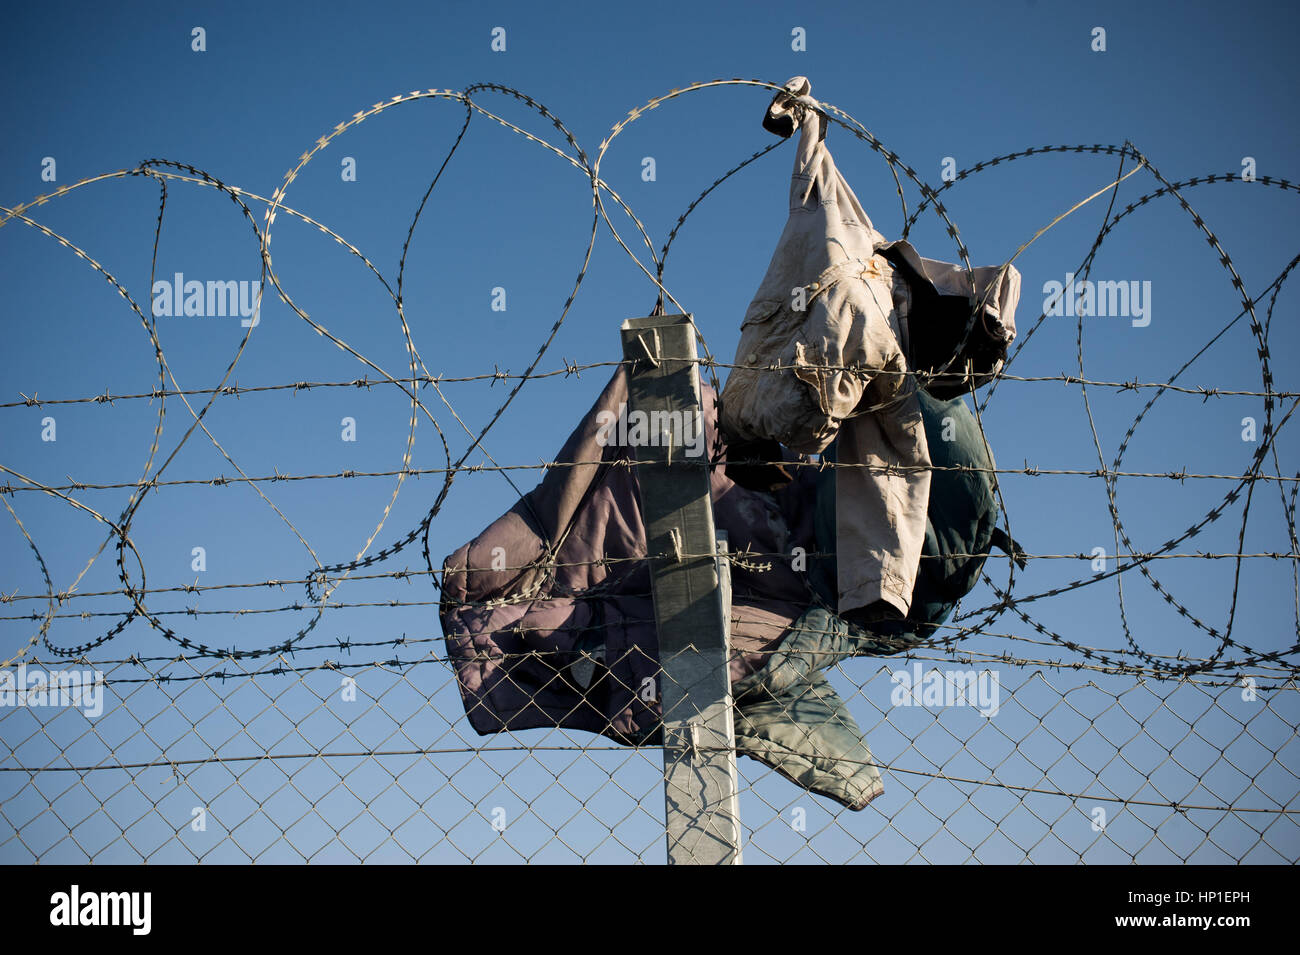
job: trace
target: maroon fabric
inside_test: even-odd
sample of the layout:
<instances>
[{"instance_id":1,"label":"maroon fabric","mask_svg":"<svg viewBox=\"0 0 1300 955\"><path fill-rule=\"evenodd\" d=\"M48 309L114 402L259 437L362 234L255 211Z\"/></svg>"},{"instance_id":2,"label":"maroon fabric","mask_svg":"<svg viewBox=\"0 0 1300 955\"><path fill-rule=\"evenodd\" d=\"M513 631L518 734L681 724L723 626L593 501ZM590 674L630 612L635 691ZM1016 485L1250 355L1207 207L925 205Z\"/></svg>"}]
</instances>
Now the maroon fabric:
<instances>
[{"instance_id":1,"label":"maroon fabric","mask_svg":"<svg viewBox=\"0 0 1300 955\"><path fill-rule=\"evenodd\" d=\"M627 398L626 373L620 368L554 460L578 466L551 468L536 489L444 561L442 625L469 721L480 734L554 725L600 733L625 742L643 741L659 721L657 640L648 569L643 559L647 550L634 468L622 463L635 457L634 449L597 443L599 411L617 412ZM794 483L769 495L734 485L721 466L710 469L715 525L729 534L733 584L731 681L760 667L794 621L813 600L803 572L794 569L794 547L813 553L814 468L797 468ZM604 644L608 672L584 694L564 670L577 659L585 641ZM726 460L716 430L715 393L701 386L707 447L712 462ZM745 561L744 551L767 555Z\"/></svg>"}]
</instances>

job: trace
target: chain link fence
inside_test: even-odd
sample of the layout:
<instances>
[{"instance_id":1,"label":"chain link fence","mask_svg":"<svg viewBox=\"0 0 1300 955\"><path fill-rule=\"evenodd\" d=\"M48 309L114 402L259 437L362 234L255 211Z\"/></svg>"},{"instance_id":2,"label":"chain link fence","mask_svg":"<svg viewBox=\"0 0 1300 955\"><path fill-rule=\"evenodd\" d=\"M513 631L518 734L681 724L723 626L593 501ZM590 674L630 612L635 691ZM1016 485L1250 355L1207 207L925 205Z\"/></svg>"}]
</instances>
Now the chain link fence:
<instances>
[{"instance_id":1,"label":"chain link fence","mask_svg":"<svg viewBox=\"0 0 1300 955\"><path fill-rule=\"evenodd\" d=\"M306 649L287 659L248 661L189 657L75 661L75 666L102 677L102 714L88 721L87 705L0 708L0 854L7 862L84 863L414 862L661 863L664 859L663 752L558 729L506 732L483 741L465 727L456 681L434 638L411 638L382 659L363 647ZM1300 843L1296 798L1300 773L1300 693L1293 677L1266 671L1247 681L1154 678L1018 661L914 654L889 660L855 660L835 667L831 678L867 735L885 778L885 793L858 814L800 789L753 759L739 762L744 857L747 863L1117 863L1294 863ZM978 699L949 706L925 695L954 664L973 668L999 689L995 715ZM915 695L896 674L921 675Z\"/></svg>"},{"instance_id":2,"label":"chain link fence","mask_svg":"<svg viewBox=\"0 0 1300 955\"><path fill-rule=\"evenodd\" d=\"M478 862L665 862L664 748L652 735L630 744L568 728L507 730L482 738L466 723L463 691L440 634L398 631L383 615L411 611L425 628L440 599L395 600L383 585L440 582L428 536L456 475L485 472L528 479L574 463L466 463L526 382L620 365L614 361L540 369L588 269L591 244L568 299L531 365L521 373L432 374L420 356L393 285L410 367L394 377L308 315L281 286L270 257L270 229L278 212L318 228L377 275L371 261L343 237L285 204L286 191L306 165L334 139L381 112L430 98L464 105L466 122L429 188L435 187L474 115L485 116L559 156L592 184L592 245L602 218L623 250L632 252L606 215L605 202L621 207L652 251L646 228L599 174L606 149L629 124L679 96L725 86L779 88L758 80L716 80L670 91L616 124L593 162L554 115L522 92L496 85L405 93L354 114L306 151L271 198L230 186L192 165L160 160L83 181L0 214L57 241L114 287L144 325L160 362L156 386L127 395L22 396L0 410L159 403L146 474L136 481L44 483L6 465L0 496L44 577L45 593L0 588L5 622L36 627L25 643L0 653L0 781L0 861L21 863ZM1123 617L1127 647L1107 649L1053 630L1023 609L1097 582L1096 574L1029 595L991 586L999 601L955 619L985 618L973 626L947 625L935 640L896 656L836 660L824 673L869 743L885 791L859 812L812 793L760 762L741 758L738 784L744 860L777 863L1195 863L1300 861L1300 752L1295 647L1256 650L1199 619L1152 575L1161 560L1234 560L1233 609L1244 559L1296 568L1295 505L1300 478L1284 475L1273 440L1300 403L1272 386L1267 335L1278 293L1300 256L1252 299L1219 241L1182 195L1193 187L1241 181L1231 173L1171 182L1131 144L1035 147L975 164L935 190L849 115L825 103L829 119L886 159L902 200L906 180L923 198L913 210L903 200L904 235L926 210L939 218L968 270L968 254L940 194L986 169L1049 154L1090 154L1120 161L1113 186L1144 169L1160 186L1108 217L1077 273L1084 276L1114 224L1155 198L1170 197L1192 216L1241 298L1241 311L1258 346L1263 388L1257 392L1176 383L1194 357L1166 381L1102 381L1078 375L1001 377L1001 382L1042 382L1151 395L1109 466L996 468L996 474L1103 479L1119 552L1103 578L1137 570L1180 616L1219 644L1200 659L1142 649ZM160 187L159 233L169 184L216 190L236 202L259 240L263 291L274 289L303 322L368 367L362 379L240 386L231 376L248 336L215 387L168 388L156 326L103 264L28 213L84 187L129 176L144 177ZM309 481L350 482L378 476L432 477L443 482L427 515L391 544L368 554L383 521L354 560L315 565L304 579L149 588L132 534L142 500L164 489ZM378 386L397 388L410 400L410 439L400 469L302 474L248 474L208 430L203 418L220 399ZM1263 399L1264 417L1248 471L1226 474L1123 467L1128 441L1157 398L1167 393L1217 401L1233 395ZM26 495L58 501L106 526L108 557L121 586L88 594L59 583L12 503ZM1122 476L1232 487L1204 516L1154 550L1136 547L1119 516L1114 483ZM455 415L441 388L452 382L506 385L506 399L457 460L448 450L446 467L415 467L409 450L421 415L449 442L420 395L430 387ZM230 463L216 478L162 477L171 457L153 471L166 401L183 401L195 426ZM309 623L259 649L214 646L184 626L206 614L283 614L308 612ZM286 605L228 610L169 609L168 599L215 590L305 586L307 595ZM1248 550L1244 513L1255 490L1280 491L1289 550ZM505 95L555 125L565 142L556 146L489 112L477 98ZM1235 551L1185 553L1178 548L1245 498ZM730 169L689 206L646 271L664 304L680 307L662 281L669 247L691 212L722 182L772 149L771 145ZM374 638L333 637L319 622L344 607L370 612ZM56 619L116 621L77 646L50 640ZM332 596L345 577L379 584L373 601L344 603ZM130 491L120 518L85 504L92 492ZM370 572L419 541L425 566ZM990 626L1004 611L1026 624L1023 633L995 633ZM701 378L723 370L702 341ZM1090 560L1087 553L1039 553L1035 560ZM82 597L109 600L108 609L73 610ZM1262 176L1258 186L1297 192L1292 182ZM44 613L23 613L22 600L48 603ZM1020 340L1013 358L1045 320L1043 313ZM556 681L567 679L568 662L551 666Z\"/></svg>"}]
</instances>

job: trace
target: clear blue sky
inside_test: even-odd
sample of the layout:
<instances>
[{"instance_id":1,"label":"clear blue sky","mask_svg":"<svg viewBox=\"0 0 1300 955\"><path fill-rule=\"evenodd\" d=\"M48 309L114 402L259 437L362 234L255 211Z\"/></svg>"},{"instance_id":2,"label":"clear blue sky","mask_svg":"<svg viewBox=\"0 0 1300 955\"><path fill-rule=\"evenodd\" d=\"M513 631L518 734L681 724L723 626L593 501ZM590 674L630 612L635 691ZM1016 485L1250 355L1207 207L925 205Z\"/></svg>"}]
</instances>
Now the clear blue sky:
<instances>
[{"instance_id":1,"label":"clear blue sky","mask_svg":"<svg viewBox=\"0 0 1300 955\"><path fill-rule=\"evenodd\" d=\"M7 101L0 147L0 203L12 207L59 186L159 157L190 163L248 191L268 197L314 141L371 104L411 90L492 82L514 87L550 107L590 156L626 111L687 82L738 75L778 82L805 73L816 96L851 113L936 187L945 156L960 168L1032 145L1133 142L1169 180L1239 171L1252 156L1259 174L1300 180L1294 7L1274 4L1012 4L937 3L885 12L858 4L376 4L48 4L9 11L0 50ZM555 322L581 265L592 223L589 187L579 170L479 115L432 197L409 250L404 296L413 338L430 372L453 375L524 369ZM57 243L12 220L0 232L4 282L0 402L146 392L158 384L149 338L113 288ZM1084 326L1084 372L1090 379L1165 381L1238 312L1238 296L1192 219L1166 196L1125 218L1102 247L1092 278L1152 283L1152 323L1093 317ZM423 100L386 111L336 140L298 175L284 201L343 235L392 283L416 204L461 125L463 106ZM249 475L399 469L408 439L410 404L393 389L280 392L219 401L204 423ZM680 212L720 174L771 140L758 125L768 92L727 86L676 99L631 125L606 155L601 174L634 208L658 249ZM284 522L248 486L169 488L151 493L132 527L152 587L301 578L313 560ZM671 253L666 282L724 362L783 222L791 152L783 147L734 177L695 212ZM0 409L0 463L49 484L138 480L157 420L156 404L126 403ZM1078 385L1005 382L983 414L1000 465L1084 469L1107 465L1149 394L1090 389L1100 460ZM1041 227L1115 177L1115 157L1046 155L994 168L944 193L976 265L1002 263ZM365 266L320 232L280 214L271 251L281 282L304 310L380 367L400 375L407 355L391 298ZM1121 466L1129 471L1244 473L1257 445L1241 440L1243 416L1263 421L1263 400L1165 394L1136 431ZM158 200L157 183L137 176L90 185L27 213L91 254L145 305ZM171 183L159 254L159 277L256 281L260 264L253 233L232 202L207 188ZM1256 296L1296 254L1295 193L1235 181L1184 190ZM651 310L656 292L601 225L586 283L539 368L617 359L619 322ZM1103 483L1094 477L1004 477L1013 533L1031 553L1115 552ZM396 478L264 485L324 563L351 559L383 518ZM242 386L355 379L368 372L270 295L232 379ZM599 371L530 383L483 444L498 464L549 460L608 377ZM1233 487L1228 481L1124 478L1118 488L1120 512L1137 547L1152 550L1199 519ZM23 491L8 499L38 544L57 587L70 585L105 538L105 526L49 496ZM1245 560L1232 632L1258 651L1296 642L1292 561ZM1016 259L1025 284L1017 321L1026 333L1042 310L1042 286L1079 266L1106 214L1100 199L1065 221ZM244 335L237 318L160 318L159 335L182 388L217 384ZM1118 649L1124 642L1114 579L1026 607L1039 622L1081 644ZM516 499L504 478L484 473L460 476L429 538L435 562L474 535ZM1216 646L1136 574L1124 575L1126 619L1144 650L1204 655ZM1234 585L1232 561L1157 561L1153 573L1194 616L1221 631ZM903 218L885 162L837 127L830 148L880 231L897 237ZM1181 385L1261 391L1256 342L1241 321L1183 375ZM438 634L434 607L328 614L307 642ZM307 612L185 619L185 632L202 643L251 649L280 642L311 618ZM436 705L405 728L416 746L472 742L448 673L433 663L416 684ZM1008 370L1021 376L1078 374L1075 320L1049 317ZM8 514L0 516L0 591L43 592L42 575ZM1276 482L1256 487L1244 551L1290 551ZM1284 286L1269 336L1276 388L1294 391L1294 286ZM401 538L429 508L437 480L406 481L370 552ZM231 591L150 602L158 610L283 606L302 592ZM169 464L163 479L233 476L235 471L200 431ZM1038 560L1016 579L1018 597L1047 590L1090 573L1084 560ZM476 383L446 386L446 398L477 433L505 393ZM1236 552L1241 502L1177 551ZM428 583L345 584L338 600L437 599ZM560 146L557 130L515 101L485 92L481 105ZM138 620L99 654L108 660L169 649ZM910 236L925 255L956 259L939 220L928 213ZM411 460L416 468L446 464L436 433L422 415ZM56 621L51 640L73 646L103 631L100 619ZM118 588L111 546L80 582L82 592ZM469 439L434 393L425 396L457 458ZM169 399L158 466L193 420ZM78 500L116 518L127 491L79 491ZM888 704L886 679L853 706L869 727ZM2 621L0 659L27 640L31 621ZM1116 209L1159 186L1146 170L1123 183ZM1298 471L1291 423L1276 443L1282 475ZM883 823L874 808L841 824L863 840ZM657 813L651 761L636 756L645 806ZM1026 647L981 634L968 648L1025 655ZM767 777L760 790L779 809L799 792ZM483 814L505 796L463 799L445 812ZM417 544L377 569L422 568ZM75 610L121 611L125 599L82 600ZM645 263L650 259L621 212L613 221ZM1034 637L1026 623L1007 614L997 631ZM42 417L57 419L57 442L41 441ZM0 827L0 856L24 858ZM357 441L340 440L343 417L356 419ZM491 310L492 288L506 288L507 311ZM492 28L506 28L506 52L491 50ZM207 571L191 570L193 547L206 548ZM191 51L193 27L206 30L206 52ZM41 181L44 158L57 162L57 183ZM793 28L806 30L807 52L791 50ZM861 683L879 668L869 660L849 676ZM1090 49L1096 26L1106 29L1106 52ZM341 179L344 157L356 159L356 182ZM656 181L640 178L645 156L655 157ZM981 584L972 607L993 599Z\"/></svg>"}]
</instances>

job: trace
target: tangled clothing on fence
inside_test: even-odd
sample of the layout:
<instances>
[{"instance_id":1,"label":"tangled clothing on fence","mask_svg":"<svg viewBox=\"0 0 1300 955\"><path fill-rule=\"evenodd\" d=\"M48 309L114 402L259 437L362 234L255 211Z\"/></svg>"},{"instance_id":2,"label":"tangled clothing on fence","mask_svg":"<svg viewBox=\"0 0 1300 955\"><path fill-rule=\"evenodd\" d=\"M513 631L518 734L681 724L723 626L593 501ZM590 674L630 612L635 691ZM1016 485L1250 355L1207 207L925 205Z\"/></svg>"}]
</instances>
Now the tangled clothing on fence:
<instances>
[{"instance_id":1,"label":"tangled clothing on fence","mask_svg":"<svg viewBox=\"0 0 1300 955\"><path fill-rule=\"evenodd\" d=\"M930 482L928 446L914 377L907 375L909 284L877 248L886 245L837 167L824 141L826 122L803 77L795 77L772 105L798 127L799 139L790 186L788 219L765 275L744 316L735 364L721 396L722 432L733 442L773 440L800 453L820 453L838 436L836 453L841 464L870 466L836 469L839 613L885 601L907 614L925 534ZM786 367L782 372L767 370L773 363Z\"/></svg>"},{"instance_id":2,"label":"tangled clothing on fence","mask_svg":"<svg viewBox=\"0 0 1300 955\"><path fill-rule=\"evenodd\" d=\"M715 524L728 534L733 555L730 675L736 707L736 747L808 788L859 810L884 789L865 740L823 671L849 655L894 653L909 648L944 620L973 583L996 533L989 458L978 427L960 399L945 402L920 392L907 370L907 320L913 294L951 293L943 264L904 255L901 267L874 250L891 247L873 227L825 147L815 102L802 95L789 103L801 135L791 187L789 219L765 278L745 317L736 365L794 365L793 375L733 368L720 408L711 389L701 386L705 446L714 462L726 456L716 417L731 440L779 440L785 460L828 448L841 465L819 478L813 468L792 468L794 480L776 491L749 490L734 483L722 467L709 470ZM556 726L595 732L627 744L657 743L660 720L658 643L635 467L635 449L610 440L601 420L621 418L629 389L621 367L555 460L578 466L549 469L537 489L444 562L442 624L470 723L481 734ZM963 440L938 450L946 465L971 465L977 470L937 478L944 500L932 502L928 432L945 418L962 422ZM909 617L865 631L840 615L882 599ZM1007 323L1013 330L1014 295L992 295ZM837 556L800 567L798 552ZM843 371L853 365L876 370L874 376ZM854 416L855 409L879 404L882 410ZM1001 282L1005 269L978 281ZM922 554L935 559L919 574Z\"/></svg>"},{"instance_id":3,"label":"tangled clothing on fence","mask_svg":"<svg viewBox=\"0 0 1300 955\"><path fill-rule=\"evenodd\" d=\"M549 469L539 486L444 562L442 625L470 724L482 734L555 726L598 733L627 744L655 744L660 722L658 642L635 467L625 466L637 452L613 440L600 413L616 415L628 400L627 373L620 367L555 459L567 465ZM753 492L732 483L722 467L712 467L710 487L716 526L728 534L733 555L730 674L737 705L737 748L811 789L858 809L881 790L880 775L847 708L820 671L851 654L898 652L917 642L910 632L886 642L842 621L815 596L812 569L786 555L816 554L816 468L797 468L794 482L777 492ZM714 460L726 453L716 433L714 391L701 386L705 446Z\"/></svg>"}]
</instances>

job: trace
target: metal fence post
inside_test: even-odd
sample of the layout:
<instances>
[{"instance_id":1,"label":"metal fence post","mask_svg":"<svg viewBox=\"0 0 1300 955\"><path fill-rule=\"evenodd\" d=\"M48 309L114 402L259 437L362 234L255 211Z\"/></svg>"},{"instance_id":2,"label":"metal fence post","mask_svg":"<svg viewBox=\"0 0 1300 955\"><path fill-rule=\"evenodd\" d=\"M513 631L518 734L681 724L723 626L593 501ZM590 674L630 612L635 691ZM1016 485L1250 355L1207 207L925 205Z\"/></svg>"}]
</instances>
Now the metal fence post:
<instances>
[{"instance_id":1,"label":"metal fence post","mask_svg":"<svg viewBox=\"0 0 1300 955\"><path fill-rule=\"evenodd\" d=\"M739 864L741 853L733 715L728 666L730 583L724 541L715 538L706 449L692 458L687 453L703 426L694 330L689 315L628 319L621 328L624 357L629 361L629 414L644 415L646 441L635 449L636 473L649 553L661 668L667 848L669 864Z\"/></svg>"}]
</instances>

